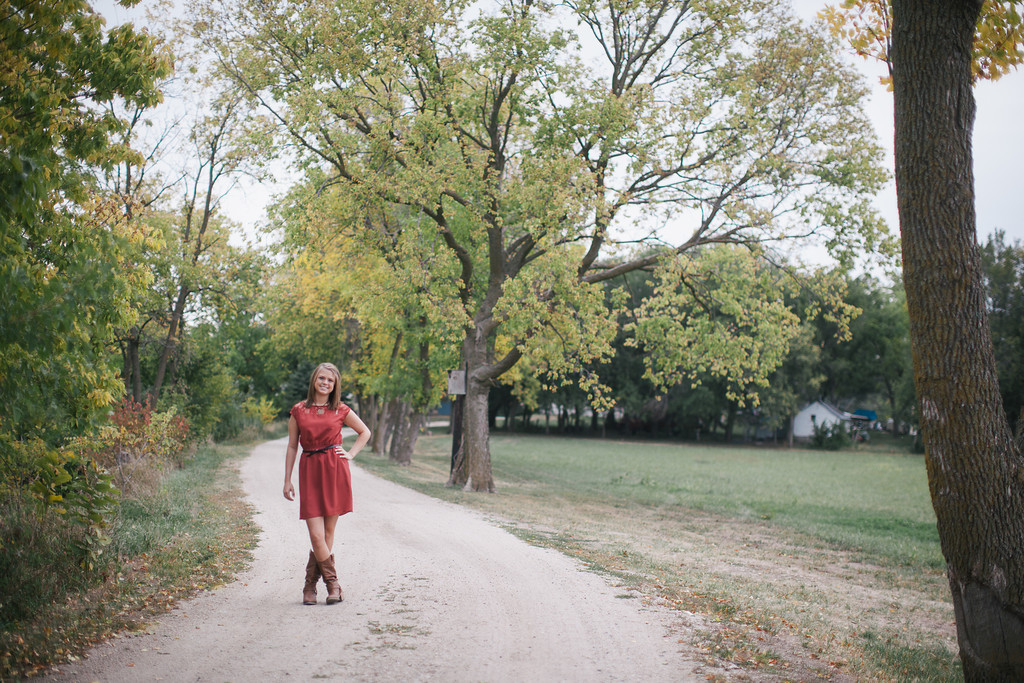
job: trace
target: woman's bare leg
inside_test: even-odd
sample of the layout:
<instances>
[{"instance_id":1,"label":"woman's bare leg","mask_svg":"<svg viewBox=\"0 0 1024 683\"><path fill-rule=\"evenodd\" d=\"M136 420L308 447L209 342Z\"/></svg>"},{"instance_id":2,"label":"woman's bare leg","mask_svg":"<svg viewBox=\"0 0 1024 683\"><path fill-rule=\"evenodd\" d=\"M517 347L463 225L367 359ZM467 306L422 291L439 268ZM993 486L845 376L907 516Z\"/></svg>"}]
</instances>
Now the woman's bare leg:
<instances>
[{"instance_id":1,"label":"woman's bare leg","mask_svg":"<svg viewBox=\"0 0 1024 683\"><path fill-rule=\"evenodd\" d=\"M306 520L312 551L318 562L327 559L331 553L325 541L325 526L323 517L313 517Z\"/></svg>"},{"instance_id":2,"label":"woman's bare leg","mask_svg":"<svg viewBox=\"0 0 1024 683\"><path fill-rule=\"evenodd\" d=\"M333 545L334 535L338 519L337 515L322 517L315 517L306 519L312 549L315 557L320 562L327 560L333 553Z\"/></svg>"},{"instance_id":3,"label":"woman's bare leg","mask_svg":"<svg viewBox=\"0 0 1024 683\"><path fill-rule=\"evenodd\" d=\"M324 522L324 539L327 549L328 555L333 554L333 546L335 531L339 517L338 515L331 515L323 518Z\"/></svg>"}]
</instances>

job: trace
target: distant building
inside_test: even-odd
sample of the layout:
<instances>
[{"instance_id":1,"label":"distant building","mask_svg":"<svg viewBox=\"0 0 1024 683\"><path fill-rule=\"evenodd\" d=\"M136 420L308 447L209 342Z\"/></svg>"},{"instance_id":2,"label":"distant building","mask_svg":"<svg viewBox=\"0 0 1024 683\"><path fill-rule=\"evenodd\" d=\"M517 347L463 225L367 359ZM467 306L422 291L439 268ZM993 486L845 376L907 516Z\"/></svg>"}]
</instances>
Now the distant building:
<instances>
[{"instance_id":1,"label":"distant building","mask_svg":"<svg viewBox=\"0 0 1024 683\"><path fill-rule=\"evenodd\" d=\"M849 413L841 410L824 401L818 400L802 408L793 419L793 429L792 434L794 439L810 439L814 434L815 425L822 426L840 423L849 428L851 420L855 418Z\"/></svg>"}]
</instances>

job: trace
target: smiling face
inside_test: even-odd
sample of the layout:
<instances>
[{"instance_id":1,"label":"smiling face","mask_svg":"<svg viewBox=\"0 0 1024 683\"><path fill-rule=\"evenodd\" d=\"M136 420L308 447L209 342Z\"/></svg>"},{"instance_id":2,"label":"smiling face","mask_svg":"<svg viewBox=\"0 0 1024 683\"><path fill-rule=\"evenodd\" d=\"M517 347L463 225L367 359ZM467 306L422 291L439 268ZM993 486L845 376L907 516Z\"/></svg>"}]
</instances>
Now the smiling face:
<instances>
[{"instance_id":1,"label":"smiling face","mask_svg":"<svg viewBox=\"0 0 1024 683\"><path fill-rule=\"evenodd\" d=\"M326 402L333 408L337 408L340 397L340 374L336 366L330 363L321 363L314 371L311 376L307 398L307 405L314 403L322 404Z\"/></svg>"},{"instance_id":2,"label":"smiling face","mask_svg":"<svg viewBox=\"0 0 1024 683\"><path fill-rule=\"evenodd\" d=\"M336 377L328 370L323 368L316 376L314 382L317 398L322 402L328 397L333 390L336 384Z\"/></svg>"}]
</instances>

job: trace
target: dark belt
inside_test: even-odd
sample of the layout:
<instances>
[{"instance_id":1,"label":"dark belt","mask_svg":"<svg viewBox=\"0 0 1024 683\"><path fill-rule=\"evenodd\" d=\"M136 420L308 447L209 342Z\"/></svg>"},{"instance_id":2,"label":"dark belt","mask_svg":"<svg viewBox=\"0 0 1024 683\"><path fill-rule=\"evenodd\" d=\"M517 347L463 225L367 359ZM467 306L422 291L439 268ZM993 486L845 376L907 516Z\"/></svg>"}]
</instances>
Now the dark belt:
<instances>
[{"instance_id":1,"label":"dark belt","mask_svg":"<svg viewBox=\"0 0 1024 683\"><path fill-rule=\"evenodd\" d=\"M334 444L320 448L311 450L303 449L307 457L312 455L312 454L325 452L331 449L342 446L342 444Z\"/></svg>"}]
</instances>

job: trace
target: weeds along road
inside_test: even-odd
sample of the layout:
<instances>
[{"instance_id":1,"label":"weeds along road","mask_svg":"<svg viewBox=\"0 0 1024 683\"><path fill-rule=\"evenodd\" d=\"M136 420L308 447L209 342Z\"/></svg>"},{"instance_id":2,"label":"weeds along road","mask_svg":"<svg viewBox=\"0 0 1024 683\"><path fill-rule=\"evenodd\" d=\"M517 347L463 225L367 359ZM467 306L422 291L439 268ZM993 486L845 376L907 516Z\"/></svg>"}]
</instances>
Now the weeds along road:
<instances>
[{"instance_id":1,"label":"weeds along road","mask_svg":"<svg viewBox=\"0 0 1024 683\"><path fill-rule=\"evenodd\" d=\"M561 553L528 545L475 512L414 492L353 468L355 512L341 518L335 542L335 557L346 600L338 605L325 606L323 583L319 585L317 606L302 606L301 591L309 540L295 503L281 495L286 438L259 445L241 465L243 484L262 530L252 566L233 583L182 604L141 633L127 634L93 649L85 660L62 666L48 680L101 681L298 681L339 679L362 681L588 681L704 681L684 652L690 637L677 613L646 604Z\"/></svg>"}]
</instances>

